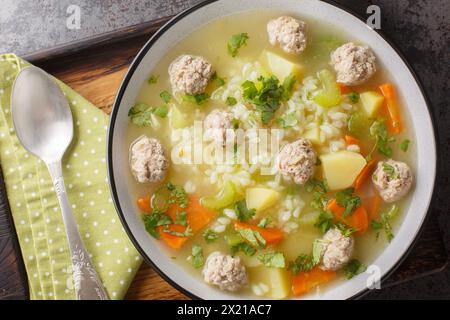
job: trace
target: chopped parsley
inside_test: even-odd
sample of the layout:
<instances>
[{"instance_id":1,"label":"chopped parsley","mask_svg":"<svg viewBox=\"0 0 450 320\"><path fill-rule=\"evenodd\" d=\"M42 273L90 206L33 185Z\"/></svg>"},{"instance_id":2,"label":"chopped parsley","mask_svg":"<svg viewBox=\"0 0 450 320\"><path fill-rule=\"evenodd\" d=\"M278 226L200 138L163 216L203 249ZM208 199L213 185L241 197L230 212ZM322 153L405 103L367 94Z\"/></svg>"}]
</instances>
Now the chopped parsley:
<instances>
[{"instance_id":1,"label":"chopped parsley","mask_svg":"<svg viewBox=\"0 0 450 320\"><path fill-rule=\"evenodd\" d=\"M355 104L359 102L360 98L360 94L357 92L354 91L348 94L348 96L349 98L351 103Z\"/></svg>"},{"instance_id":2,"label":"chopped parsley","mask_svg":"<svg viewBox=\"0 0 450 320\"><path fill-rule=\"evenodd\" d=\"M216 87L220 87L224 85L225 85L225 80L217 75L217 73L215 72L212 77L212 79L215 83L218 86Z\"/></svg>"},{"instance_id":3,"label":"chopped parsley","mask_svg":"<svg viewBox=\"0 0 450 320\"><path fill-rule=\"evenodd\" d=\"M367 267L358 260L356 259L351 259L343 269L344 273L348 280L349 279L350 279L357 275L366 271Z\"/></svg>"},{"instance_id":4,"label":"chopped parsley","mask_svg":"<svg viewBox=\"0 0 450 320\"><path fill-rule=\"evenodd\" d=\"M240 221L247 221L253 218L253 217L256 213L256 210L254 209L248 209L245 200L240 200L242 201L238 201L235 205L235 209L237 216Z\"/></svg>"},{"instance_id":5,"label":"chopped parsley","mask_svg":"<svg viewBox=\"0 0 450 320\"><path fill-rule=\"evenodd\" d=\"M148 84L156 84L159 78L159 75L151 75L148 79L148 81L147 79Z\"/></svg>"},{"instance_id":6,"label":"chopped parsley","mask_svg":"<svg viewBox=\"0 0 450 320\"><path fill-rule=\"evenodd\" d=\"M397 174L395 169L393 166L386 162L383 162L382 164L382 168L383 172L385 172L390 180L393 180L397 178L398 174Z\"/></svg>"},{"instance_id":7,"label":"chopped parsley","mask_svg":"<svg viewBox=\"0 0 450 320\"><path fill-rule=\"evenodd\" d=\"M131 122L139 127L150 126L153 124L152 117L153 114L163 118L167 116L168 110L167 106L154 107L150 107L144 103L138 103L131 108L128 113Z\"/></svg>"},{"instance_id":8,"label":"chopped parsley","mask_svg":"<svg viewBox=\"0 0 450 320\"><path fill-rule=\"evenodd\" d=\"M400 209L397 205L393 205L389 211L387 212L381 213L381 223L383 227L388 241L391 242L394 237L391 224L392 219L396 217L398 214Z\"/></svg>"},{"instance_id":9,"label":"chopped parsley","mask_svg":"<svg viewBox=\"0 0 450 320\"><path fill-rule=\"evenodd\" d=\"M219 236L218 233L210 229L206 229L202 234L204 239L207 243L211 243L217 240Z\"/></svg>"},{"instance_id":10,"label":"chopped parsley","mask_svg":"<svg viewBox=\"0 0 450 320\"><path fill-rule=\"evenodd\" d=\"M307 192L311 192L315 191L318 192L327 193L329 190L328 186L325 180L323 181L322 181L315 179L309 179L305 184L305 189Z\"/></svg>"},{"instance_id":11,"label":"chopped parsley","mask_svg":"<svg viewBox=\"0 0 450 320\"><path fill-rule=\"evenodd\" d=\"M384 120L375 120L371 126L369 131L371 136L375 139L375 144L374 149L369 153L369 158L375 149L377 149L379 153L387 157L392 157L392 149L389 144L389 143L394 141L393 137L389 137L386 126Z\"/></svg>"},{"instance_id":12,"label":"chopped parsley","mask_svg":"<svg viewBox=\"0 0 450 320\"><path fill-rule=\"evenodd\" d=\"M341 222L339 222L335 224L335 225L341 232L345 237L349 237L354 233L358 231L358 229L353 227L348 226Z\"/></svg>"},{"instance_id":13,"label":"chopped parsley","mask_svg":"<svg viewBox=\"0 0 450 320\"><path fill-rule=\"evenodd\" d=\"M283 253L279 252L268 252L270 253L266 253L258 255L257 259L262 262L264 266L272 268L285 268L286 265L285 260Z\"/></svg>"},{"instance_id":14,"label":"chopped parsley","mask_svg":"<svg viewBox=\"0 0 450 320\"><path fill-rule=\"evenodd\" d=\"M193 232L190 226L187 226L185 230L186 231L180 232L172 230L169 229L168 226L164 226L166 227L163 230L163 232L169 234L173 236L180 237L191 237L193 234Z\"/></svg>"},{"instance_id":15,"label":"chopped parsley","mask_svg":"<svg viewBox=\"0 0 450 320\"><path fill-rule=\"evenodd\" d=\"M165 214L154 211L154 212L148 215L144 215L143 218L145 228L148 233L154 237L158 239L159 239L160 235L157 228L160 226L166 226L173 223L170 217Z\"/></svg>"},{"instance_id":16,"label":"chopped parsley","mask_svg":"<svg viewBox=\"0 0 450 320\"><path fill-rule=\"evenodd\" d=\"M250 256L254 256L257 250L246 242L242 242L231 247L231 254L234 255L239 252L243 252L245 255Z\"/></svg>"},{"instance_id":17,"label":"chopped parsley","mask_svg":"<svg viewBox=\"0 0 450 320\"><path fill-rule=\"evenodd\" d=\"M320 261L322 254L324 248L322 240L316 239L313 244L313 250L312 254L300 254L295 260L290 262L287 268L294 274L301 272L308 272L312 270Z\"/></svg>"},{"instance_id":18,"label":"chopped parsley","mask_svg":"<svg viewBox=\"0 0 450 320\"><path fill-rule=\"evenodd\" d=\"M294 126L298 123L297 117L295 112L290 112L277 119L277 120L279 124L283 129L290 128Z\"/></svg>"},{"instance_id":19,"label":"chopped parsley","mask_svg":"<svg viewBox=\"0 0 450 320\"><path fill-rule=\"evenodd\" d=\"M186 227L188 225L187 216L187 212L185 211L177 211L176 214L175 224L181 225Z\"/></svg>"},{"instance_id":20,"label":"chopped parsley","mask_svg":"<svg viewBox=\"0 0 450 320\"><path fill-rule=\"evenodd\" d=\"M249 38L248 33L238 33L240 34L235 34L231 36L231 37L228 41L227 46L229 54L233 57L236 57L240 48L246 45Z\"/></svg>"},{"instance_id":21,"label":"chopped parsley","mask_svg":"<svg viewBox=\"0 0 450 320\"><path fill-rule=\"evenodd\" d=\"M194 103L198 105L200 105L207 101L209 99L209 95L206 93L201 93L193 95L187 94L183 96L183 101L190 103Z\"/></svg>"},{"instance_id":22,"label":"chopped parsley","mask_svg":"<svg viewBox=\"0 0 450 320\"><path fill-rule=\"evenodd\" d=\"M226 98L226 104L229 106L233 106L237 104L237 99L233 97L230 96Z\"/></svg>"},{"instance_id":23,"label":"chopped parsley","mask_svg":"<svg viewBox=\"0 0 450 320\"><path fill-rule=\"evenodd\" d=\"M261 228L266 228L270 221L268 218L264 218L262 219L261 219L257 226Z\"/></svg>"},{"instance_id":24,"label":"chopped parsley","mask_svg":"<svg viewBox=\"0 0 450 320\"><path fill-rule=\"evenodd\" d=\"M171 99L171 94L167 91L162 91L160 94L161 99L166 103L169 103Z\"/></svg>"},{"instance_id":25,"label":"chopped parsley","mask_svg":"<svg viewBox=\"0 0 450 320\"><path fill-rule=\"evenodd\" d=\"M279 80L275 76L267 77L260 76L257 81L258 83L248 80L244 82L241 86L243 93L243 97L246 102L253 104L260 113L263 124L269 124L273 118L276 111L280 108L281 102L286 99L285 90L284 86L279 84Z\"/></svg>"},{"instance_id":26,"label":"chopped parsley","mask_svg":"<svg viewBox=\"0 0 450 320\"><path fill-rule=\"evenodd\" d=\"M171 184L173 183L168 183L166 187L170 192L168 202L169 204L173 204L178 202L180 208L186 208L188 204L188 198L184 189L182 186Z\"/></svg>"},{"instance_id":27,"label":"chopped parsley","mask_svg":"<svg viewBox=\"0 0 450 320\"><path fill-rule=\"evenodd\" d=\"M353 195L354 189L355 188L347 188L347 189L340 191L336 193L336 200L339 205L345 209L344 213L342 215L343 219L349 216L355 209L361 205L361 200L359 196Z\"/></svg>"},{"instance_id":28,"label":"chopped parsley","mask_svg":"<svg viewBox=\"0 0 450 320\"><path fill-rule=\"evenodd\" d=\"M191 254L190 259L191 257L191 263L193 267L197 269L202 267L204 264L204 257L202 248L198 245L193 245L191 250Z\"/></svg>"},{"instance_id":29,"label":"chopped parsley","mask_svg":"<svg viewBox=\"0 0 450 320\"><path fill-rule=\"evenodd\" d=\"M409 148L410 140L408 139L404 139L400 144L400 148L403 152L407 152L408 148Z\"/></svg>"},{"instance_id":30,"label":"chopped parsley","mask_svg":"<svg viewBox=\"0 0 450 320\"><path fill-rule=\"evenodd\" d=\"M255 248L264 248L266 245L266 240L261 236L260 232L247 228L239 230L239 232L240 236L249 244Z\"/></svg>"},{"instance_id":31,"label":"chopped parsley","mask_svg":"<svg viewBox=\"0 0 450 320\"><path fill-rule=\"evenodd\" d=\"M322 210L319 215L318 220L315 224L315 228L316 227L320 230L322 234L324 234L330 229L334 226L334 218L332 213L328 211Z\"/></svg>"},{"instance_id":32,"label":"chopped parsley","mask_svg":"<svg viewBox=\"0 0 450 320\"><path fill-rule=\"evenodd\" d=\"M372 220L370 224L370 226L372 230L376 231L376 239L378 239L379 238L380 230L383 229L383 224L375 220Z\"/></svg>"}]
</instances>

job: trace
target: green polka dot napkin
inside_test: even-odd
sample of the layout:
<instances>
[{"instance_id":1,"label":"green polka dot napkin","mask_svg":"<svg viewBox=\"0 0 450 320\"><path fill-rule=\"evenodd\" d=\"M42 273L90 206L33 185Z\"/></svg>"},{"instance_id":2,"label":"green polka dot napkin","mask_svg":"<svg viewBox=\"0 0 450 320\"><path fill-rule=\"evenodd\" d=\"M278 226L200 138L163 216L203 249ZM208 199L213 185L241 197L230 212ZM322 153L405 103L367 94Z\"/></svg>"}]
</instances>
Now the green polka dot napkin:
<instances>
[{"instance_id":1,"label":"green polka dot napkin","mask_svg":"<svg viewBox=\"0 0 450 320\"><path fill-rule=\"evenodd\" d=\"M75 299L70 256L61 212L46 165L24 149L15 134L12 122L10 106L10 98L13 81L20 69L25 67L29 64L12 54L0 55L0 161L4 176L9 201L28 277L31 299ZM126 235L113 205L108 186L106 167L106 136L108 116L61 82L57 81L67 98L74 118L74 140L63 160L63 173L66 184L68 196L84 243L111 299L122 299L141 262L140 257Z\"/></svg>"}]
</instances>

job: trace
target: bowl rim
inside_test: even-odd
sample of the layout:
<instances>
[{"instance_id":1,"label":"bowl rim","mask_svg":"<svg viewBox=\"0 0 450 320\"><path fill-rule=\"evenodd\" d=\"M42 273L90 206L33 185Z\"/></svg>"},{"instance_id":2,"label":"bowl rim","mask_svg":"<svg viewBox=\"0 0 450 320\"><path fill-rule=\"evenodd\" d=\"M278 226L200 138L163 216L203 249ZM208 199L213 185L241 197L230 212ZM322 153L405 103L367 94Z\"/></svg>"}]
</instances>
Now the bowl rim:
<instances>
[{"instance_id":1,"label":"bowl rim","mask_svg":"<svg viewBox=\"0 0 450 320\"><path fill-rule=\"evenodd\" d=\"M173 287L192 299L200 300L201 298L186 289L173 280L162 270L151 259L145 252L135 237L127 222L120 204L114 178L112 158L113 137L116 120L121 102L130 80L143 58L157 40L170 28L185 17L207 5L221 0L205 0L179 13L171 19L152 35L136 55L129 67L121 83L113 104L107 134L107 167L108 179L110 190L116 210L123 226L130 240L146 262L167 282ZM371 29L376 33L392 48L406 66L420 90L420 93L424 99L427 110L431 120L434 142L435 140L436 168L432 188L435 189L437 181L436 175L440 165L440 149L439 136L436 129L436 121L435 116L430 107L430 101L422 83L419 77L400 49L379 29ZM409 254L423 232L424 226L428 221L430 217L430 206L435 196L433 192L427 207L427 211L417 232L402 256L400 256L390 269L384 273L380 280L381 283L394 273ZM359 20L365 21L362 16L332 0L320 0L344 11ZM358 299L367 294L371 289L365 288L347 299Z\"/></svg>"}]
</instances>

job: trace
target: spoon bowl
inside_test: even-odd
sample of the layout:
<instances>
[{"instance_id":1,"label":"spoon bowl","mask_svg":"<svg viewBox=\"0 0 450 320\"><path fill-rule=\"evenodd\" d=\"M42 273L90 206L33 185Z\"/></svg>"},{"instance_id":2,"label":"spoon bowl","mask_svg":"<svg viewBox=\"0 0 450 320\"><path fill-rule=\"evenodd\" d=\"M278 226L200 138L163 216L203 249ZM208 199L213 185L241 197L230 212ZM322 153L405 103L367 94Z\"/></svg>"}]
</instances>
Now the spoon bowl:
<instances>
[{"instance_id":1,"label":"spoon bowl","mask_svg":"<svg viewBox=\"0 0 450 320\"><path fill-rule=\"evenodd\" d=\"M66 98L55 82L51 80L47 74L40 69L35 67L29 67L20 71L15 81L11 100L14 107L11 112L16 133L19 139L27 150L36 156L47 162L57 161L61 159L73 138L73 121L71 112Z\"/></svg>"}]
</instances>

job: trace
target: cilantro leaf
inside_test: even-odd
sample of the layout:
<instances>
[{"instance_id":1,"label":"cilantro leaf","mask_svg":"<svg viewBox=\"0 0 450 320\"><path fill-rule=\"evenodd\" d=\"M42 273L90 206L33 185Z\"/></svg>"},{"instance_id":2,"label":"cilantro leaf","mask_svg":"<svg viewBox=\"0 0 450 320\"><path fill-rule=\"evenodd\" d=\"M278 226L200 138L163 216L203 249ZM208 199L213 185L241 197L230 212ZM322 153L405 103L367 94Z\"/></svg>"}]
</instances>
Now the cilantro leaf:
<instances>
[{"instance_id":1,"label":"cilantro leaf","mask_svg":"<svg viewBox=\"0 0 450 320\"><path fill-rule=\"evenodd\" d=\"M191 263L193 267L197 269L203 266L204 264L204 257L202 248L198 245L193 245L191 251Z\"/></svg>"},{"instance_id":2,"label":"cilantro leaf","mask_svg":"<svg viewBox=\"0 0 450 320\"><path fill-rule=\"evenodd\" d=\"M297 117L295 112L291 112L289 113L284 115L280 118L277 119L277 120L279 124L283 129L290 128L294 126L298 123Z\"/></svg>"},{"instance_id":3,"label":"cilantro leaf","mask_svg":"<svg viewBox=\"0 0 450 320\"><path fill-rule=\"evenodd\" d=\"M218 233L214 231L211 229L206 229L203 233L202 235L204 239L207 243L211 243L217 240L219 237Z\"/></svg>"},{"instance_id":4,"label":"cilantro leaf","mask_svg":"<svg viewBox=\"0 0 450 320\"><path fill-rule=\"evenodd\" d=\"M168 112L168 107L165 105L157 107L152 110L153 114L154 114L162 118L165 118L167 116Z\"/></svg>"},{"instance_id":5,"label":"cilantro leaf","mask_svg":"<svg viewBox=\"0 0 450 320\"><path fill-rule=\"evenodd\" d=\"M148 84L156 84L159 78L159 75L151 75L148 79L148 81L147 79Z\"/></svg>"},{"instance_id":6,"label":"cilantro leaf","mask_svg":"<svg viewBox=\"0 0 450 320\"><path fill-rule=\"evenodd\" d=\"M239 252L243 252L245 255L250 256L254 256L256 252L256 249L247 243L245 242L241 242L243 243L240 243L231 247L231 254L234 255Z\"/></svg>"},{"instance_id":7,"label":"cilantro leaf","mask_svg":"<svg viewBox=\"0 0 450 320\"><path fill-rule=\"evenodd\" d=\"M230 96L226 98L226 104L229 106L233 106L237 104L237 99L236 99L233 97Z\"/></svg>"},{"instance_id":8,"label":"cilantro leaf","mask_svg":"<svg viewBox=\"0 0 450 320\"><path fill-rule=\"evenodd\" d=\"M336 200L337 202L340 206L345 208L345 210L342 216L344 218L345 218L351 214L355 209L361 205L361 200L359 196L353 195L354 189L355 188L349 188L344 190L343 190L336 193Z\"/></svg>"},{"instance_id":9,"label":"cilantro leaf","mask_svg":"<svg viewBox=\"0 0 450 320\"><path fill-rule=\"evenodd\" d=\"M167 91L162 91L160 94L161 99L166 103L169 103L171 99L171 94Z\"/></svg>"},{"instance_id":10,"label":"cilantro leaf","mask_svg":"<svg viewBox=\"0 0 450 320\"><path fill-rule=\"evenodd\" d=\"M245 228L247 229L243 229L239 230L239 233L245 241L251 245L256 248L263 248L266 246L266 242L259 232L251 229Z\"/></svg>"},{"instance_id":11,"label":"cilantro leaf","mask_svg":"<svg viewBox=\"0 0 450 320\"><path fill-rule=\"evenodd\" d=\"M294 274L296 274L300 272L307 272L314 268L315 265L313 261L312 255L302 254L300 254L295 260L290 262L288 266L288 269Z\"/></svg>"},{"instance_id":12,"label":"cilantro leaf","mask_svg":"<svg viewBox=\"0 0 450 320\"><path fill-rule=\"evenodd\" d=\"M240 221L247 221L253 218L253 217L256 213L256 210L254 209L248 209L245 200L240 200L242 201L238 201L235 205L235 209L237 216Z\"/></svg>"},{"instance_id":13,"label":"cilantro leaf","mask_svg":"<svg viewBox=\"0 0 450 320\"><path fill-rule=\"evenodd\" d=\"M263 263L265 267L276 268L285 268L286 265L285 260L283 253L279 252L271 252L267 253L258 255L257 259Z\"/></svg>"},{"instance_id":14,"label":"cilantro leaf","mask_svg":"<svg viewBox=\"0 0 450 320\"><path fill-rule=\"evenodd\" d=\"M401 142L400 147L400 148L403 152L407 152L407 151L409 147L410 141L409 139L405 139Z\"/></svg>"},{"instance_id":15,"label":"cilantro leaf","mask_svg":"<svg viewBox=\"0 0 450 320\"><path fill-rule=\"evenodd\" d=\"M139 127L150 126L152 125L152 113L160 117L164 117L167 116L168 110L167 106L156 107L150 107L144 103L138 103L131 108L128 113L131 122Z\"/></svg>"},{"instance_id":16,"label":"cilantro leaf","mask_svg":"<svg viewBox=\"0 0 450 320\"><path fill-rule=\"evenodd\" d=\"M216 83L217 87L221 87L221 86L225 85L225 80L217 75L217 73L215 72L212 77L212 80Z\"/></svg>"},{"instance_id":17,"label":"cilantro leaf","mask_svg":"<svg viewBox=\"0 0 450 320\"><path fill-rule=\"evenodd\" d=\"M229 54L233 57L236 57L240 48L246 45L249 38L248 33L238 33L240 34L235 34L231 36L231 37L228 41L227 46Z\"/></svg>"},{"instance_id":18,"label":"cilantro leaf","mask_svg":"<svg viewBox=\"0 0 450 320\"><path fill-rule=\"evenodd\" d=\"M360 98L360 94L357 92L354 91L348 94L348 96L349 98L351 103L355 104L359 102Z\"/></svg>"},{"instance_id":19,"label":"cilantro leaf","mask_svg":"<svg viewBox=\"0 0 450 320\"><path fill-rule=\"evenodd\" d=\"M370 134L375 140L375 144L374 149L376 148L379 153L387 157L392 157L392 148L388 144L393 141L389 136L387 130L384 120L375 120L369 130ZM372 150L369 155L370 156L374 150Z\"/></svg>"},{"instance_id":20,"label":"cilantro leaf","mask_svg":"<svg viewBox=\"0 0 450 320\"><path fill-rule=\"evenodd\" d=\"M315 225L321 232L323 234L324 234L335 225L333 221L334 219L333 214L328 211L322 211L319 216L318 220Z\"/></svg>"},{"instance_id":21,"label":"cilantro leaf","mask_svg":"<svg viewBox=\"0 0 450 320\"><path fill-rule=\"evenodd\" d=\"M198 105L200 105L207 101L209 99L209 95L206 93L201 93L193 95L187 94L182 97L183 101L190 103L194 103Z\"/></svg>"},{"instance_id":22,"label":"cilantro leaf","mask_svg":"<svg viewBox=\"0 0 450 320\"><path fill-rule=\"evenodd\" d=\"M144 225L147 232L154 237L158 239L159 239L160 235L157 229L157 227L162 226L166 226L170 224L172 224L172 219L171 221L170 217L165 214L160 213L156 212L154 212L151 214L143 216Z\"/></svg>"},{"instance_id":23,"label":"cilantro leaf","mask_svg":"<svg viewBox=\"0 0 450 320\"><path fill-rule=\"evenodd\" d=\"M187 212L185 211L177 211L176 214L175 224L182 225L182 226L186 226L188 225L187 216Z\"/></svg>"},{"instance_id":24,"label":"cilantro leaf","mask_svg":"<svg viewBox=\"0 0 450 320\"><path fill-rule=\"evenodd\" d=\"M262 218L258 224L258 227L263 228L267 228L265 227L269 224L270 220L267 218L263 218L263 220Z\"/></svg>"},{"instance_id":25,"label":"cilantro leaf","mask_svg":"<svg viewBox=\"0 0 450 320\"><path fill-rule=\"evenodd\" d=\"M366 271L367 267L358 260L356 259L351 259L343 269L344 273L348 280L359 274Z\"/></svg>"}]
</instances>

